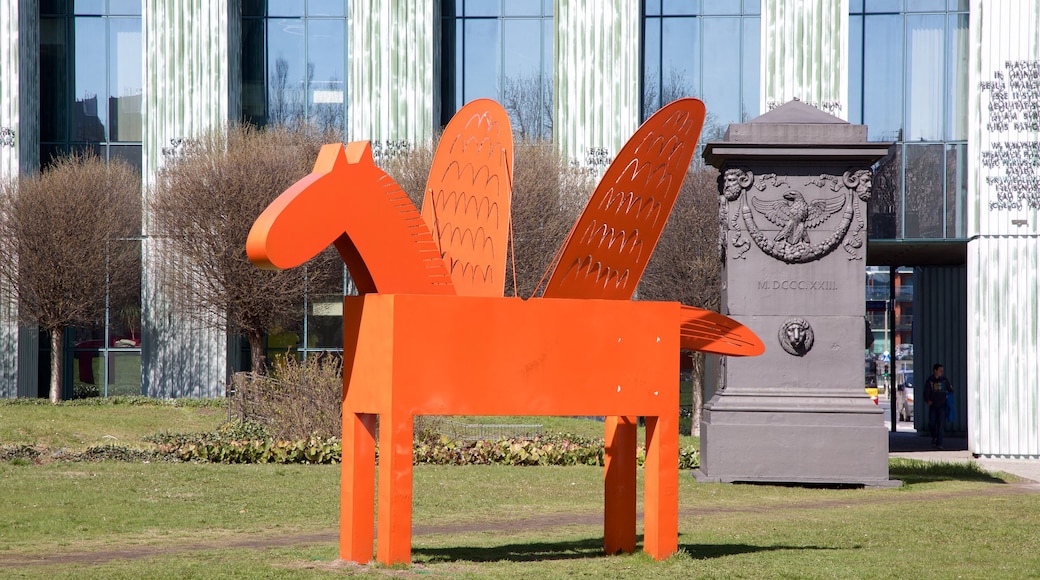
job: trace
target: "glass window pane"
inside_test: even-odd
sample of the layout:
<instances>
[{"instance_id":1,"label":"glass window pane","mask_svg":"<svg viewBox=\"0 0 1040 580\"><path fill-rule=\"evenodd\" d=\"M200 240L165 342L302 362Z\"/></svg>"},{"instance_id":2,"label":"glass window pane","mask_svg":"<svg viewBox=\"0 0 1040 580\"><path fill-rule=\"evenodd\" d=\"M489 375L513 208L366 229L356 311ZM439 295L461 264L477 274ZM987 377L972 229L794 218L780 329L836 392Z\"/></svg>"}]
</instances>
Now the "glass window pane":
<instances>
[{"instance_id":1,"label":"glass window pane","mask_svg":"<svg viewBox=\"0 0 1040 580\"><path fill-rule=\"evenodd\" d=\"M504 5L504 16L542 16L542 0L508 0Z\"/></svg>"},{"instance_id":2,"label":"glass window pane","mask_svg":"<svg viewBox=\"0 0 1040 580\"><path fill-rule=\"evenodd\" d=\"M267 4L268 16L275 17L300 17L304 16L304 3L299 0L267 0Z\"/></svg>"},{"instance_id":3,"label":"glass window pane","mask_svg":"<svg viewBox=\"0 0 1040 580\"><path fill-rule=\"evenodd\" d=\"M265 101L264 28L264 21L260 19L249 19L242 22L242 106L243 119L259 126L266 124Z\"/></svg>"},{"instance_id":4,"label":"glass window pane","mask_svg":"<svg viewBox=\"0 0 1040 580\"><path fill-rule=\"evenodd\" d=\"M109 0L109 9L108 13L111 15L133 15L140 16L142 12L142 0Z\"/></svg>"},{"instance_id":5,"label":"glass window pane","mask_svg":"<svg viewBox=\"0 0 1040 580\"><path fill-rule=\"evenodd\" d=\"M40 141L65 141L68 137L68 80L66 30L66 18L40 18L40 51L39 55L40 77ZM41 157L41 162L46 162L46 157Z\"/></svg>"},{"instance_id":6,"label":"glass window pane","mask_svg":"<svg viewBox=\"0 0 1040 580\"><path fill-rule=\"evenodd\" d=\"M501 46L499 21L495 19L488 20L468 20L464 23L463 67L463 103L479 98L499 99Z\"/></svg>"},{"instance_id":7,"label":"glass window pane","mask_svg":"<svg viewBox=\"0 0 1040 580\"><path fill-rule=\"evenodd\" d=\"M342 17L346 16L346 4L345 0L308 0L307 12L309 17L322 16Z\"/></svg>"},{"instance_id":8,"label":"glass window pane","mask_svg":"<svg viewBox=\"0 0 1040 580\"><path fill-rule=\"evenodd\" d=\"M902 7L902 0L865 0L865 8L866 12L877 13L897 13L901 11Z\"/></svg>"},{"instance_id":9,"label":"glass window pane","mask_svg":"<svg viewBox=\"0 0 1040 580\"><path fill-rule=\"evenodd\" d=\"M344 122L346 101L345 96L345 80L346 76L344 43L346 34L346 21L342 19L333 20L310 20L308 26L308 44L309 48L308 73L311 78L308 87L308 99L310 106L309 117L312 124L323 130L341 132L345 129Z\"/></svg>"},{"instance_id":10,"label":"glass window pane","mask_svg":"<svg viewBox=\"0 0 1040 580\"><path fill-rule=\"evenodd\" d=\"M946 67L947 88L946 93L946 138L952 140L967 140L969 56L968 52L969 18L967 14L950 14L947 32Z\"/></svg>"},{"instance_id":11,"label":"glass window pane","mask_svg":"<svg viewBox=\"0 0 1040 580\"><path fill-rule=\"evenodd\" d=\"M305 118L305 80L306 68L304 45L304 21L299 19L268 19L267 58L268 94L268 122L276 124L298 121Z\"/></svg>"},{"instance_id":12,"label":"glass window pane","mask_svg":"<svg viewBox=\"0 0 1040 580\"><path fill-rule=\"evenodd\" d=\"M708 110L715 117L713 123L706 121L705 132L705 139L710 140L722 139L727 125L740 122L742 117L741 107L742 103L739 84L741 65L741 18L703 18L701 28L705 58L703 58L703 84L700 92ZM716 127L716 134L712 135L711 124Z\"/></svg>"},{"instance_id":13,"label":"glass window pane","mask_svg":"<svg viewBox=\"0 0 1040 580\"><path fill-rule=\"evenodd\" d=\"M72 377L73 393L72 398L77 399L92 397L97 397L103 395L104 369L104 360L100 351L96 350L75 350L73 354Z\"/></svg>"},{"instance_id":14,"label":"glass window pane","mask_svg":"<svg viewBox=\"0 0 1040 580\"><path fill-rule=\"evenodd\" d=\"M532 43L531 39L541 37L541 21L534 19L502 20L502 40L504 61L501 102L510 115L514 131L520 137L534 137L542 135L542 105L543 93L541 89L545 80L541 67L541 43Z\"/></svg>"},{"instance_id":15,"label":"glass window pane","mask_svg":"<svg viewBox=\"0 0 1040 580\"><path fill-rule=\"evenodd\" d=\"M107 99L106 72L107 55L106 46L105 20L100 18L75 18L75 62L74 101L72 116L72 138L77 141L100 142L105 140L107 120L106 107L103 101Z\"/></svg>"},{"instance_id":16,"label":"glass window pane","mask_svg":"<svg viewBox=\"0 0 1040 580\"><path fill-rule=\"evenodd\" d=\"M906 12L944 12L946 9L946 0L906 0Z\"/></svg>"},{"instance_id":17,"label":"glass window pane","mask_svg":"<svg viewBox=\"0 0 1040 580\"><path fill-rule=\"evenodd\" d=\"M967 238L967 229L966 224L967 208L968 180L967 175L968 165L966 144L952 144L947 146L946 157L946 238Z\"/></svg>"},{"instance_id":18,"label":"glass window pane","mask_svg":"<svg viewBox=\"0 0 1040 580\"><path fill-rule=\"evenodd\" d=\"M644 6L645 14L648 16L657 16L661 14L661 0L645 0Z\"/></svg>"},{"instance_id":19,"label":"glass window pane","mask_svg":"<svg viewBox=\"0 0 1040 580\"><path fill-rule=\"evenodd\" d=\"M702 3L700 14L709 15L741 15L741 0L711 0Z\"/></svg>"},{"instance_id":20,"label":"glass window pane","mask_svg":"<svg viewBox=\"0 0 1040 580\"><path fill-rule=\"evenodd\" d=\"M907 44L905 140L939 140L943 137L942 123L943 119L945 55L944 33L946 17L942 15L907 15L906 20Z\"/></svg>"},{"instance_id":21,"label":"glass window pane","mask_svg":"<svg viewBox=\"0 0 1040 580\"><path fill-rule=\"evenodd\" d=\"M501 16L501 11L500 0L465 0L462 14L467 17L478 16Z\"/></svg>"},{"instance_id":22,"label":"glass window pane","mask_svg":"<svg viewBox=\"0 0 1040 580\"><path fill-rule=\"evenodd\" d=\"M137 171L139 176L142 171L142 150L140 145L109 145L109 159L120 159L126 162Z\"/></svg>"},{"instance_id":23,"label":"glass window pane","mask_svg":"<svg viewBox=\"0 0 1040 580\"><path fill-rule=\"evenodd\" d=\"M699 65L700 43L699 18L664 18L662 22L662 59L661 76L658 80L662 106L679 98L689 96L698 96L700 69Z\"/></svg>"},{"instance_id":24,"label":"glass window pane","mask_svg":"<svg viewBox=\"0 0 1040 580\"><path fill-rule=\"evenodd\" d=\"M68 7L67 0L39 0L39 10L41 15L66 15Z\"/></svg>"},{"instance_id":25,"label":"glass window pane","mask_svg":"<svg viewBox=\"0 0 1040 580\"><path fill-rule=\"evenodd\" d=\"M856 14L857 13L862 13L863 9L863 0L850 0L850 13Z\"/></svg>"},{"instance_id":26,"label":"glass window pane","mask_svg":"<svg viewBox=\"0 0 1040 580\"><path fill-rule=\"evenodd\" d=\"M142 141L142 53L141 20L137 18L111 18L109 29L111 44L109 70L110 88L109 92L110 124L110 139L114 141Z\"/></svg>"},{"instance_id":27,"label":"glass window pane","mask_svg":"<svg viewBox=\"0 0 1040 580\"><path fill-rule=\"evenodd\" d=\"M104 14L104 0L74 0L74 13L77 15L100 15Z\"/></svg>"},{"instance_id":28,"label":"glass window pane","mask_svg":"<svg viewBox=\"0 0 1040 580\"><path fill-rule=\"evenodd\" d=\"M343 348L343 295L335 294L333 295L319 295L310 297L308 309L306 348Z\"/></svg>"},{"instance_id":29,"label":"glass window pane","mask_svg":"<svg viewBox=\"0 0 1040 580\"><path fill-rule=\"evenodd\" d=\"M108 388L105 396L111 397L116 396L125 396L142 395L141 384L141 352L108 352Z\"/></svg>"},{"instance_id":30,"label":"glass window pane","mask_svg":"<svg viewBox=\"0 0 1040 580\"><path fill-rule=\"evenodd\" d=\"M668 16L671 15L697 15L700 11L700 0L663 0L661 11L662 15ZM713 4L718 0L711 0L708 4Z\"/></svg>"},{"instance_id":31,"label":"glass window pane","mask_svg":"<svg viewBox=\"0 0 1040 580\"><path fill-rule=\"evenodd\" d=\"M113 267L113 272L121 274L109 287L109 338L111 347L125 348L141 346L141 241L136 239L115 240L111 245L110 260L117 268Z\"/></svg>"},{"instance_id":32,"label":"glass window pane","mask_svg":"<svg viewBox=\"0 0 1040 580\"><path fill-rule=\"evenodd\" d=\"M757 15L761 13L761 0L744 0L743 5L743 13L746 15Z\"/></svg>"},{"instance_id":33,"label":"glass window pane","mask_svg":"<svg viewBox=\"0 0 1040 580\"><path fill-rule=\"evenodd\" d=\"M642 81L643 89L642 98L643 102L642 119L644 120L661 107L660 94L661 62L661 18L647 18L644 23L644 57Z\"/></svg>"},{"instance_id":34,"label":"glass window pane","mask_svg":"<svg viewBox=\"0 0 1040 580\"><path fill-rule=\"evenodd\" d=\"M761 106L760 84L761 80L760 69L761 56L760 51L760 25L761 19L757 17L743 18L743 29L741 52L741 66L742 90L743 96L740 123L756 117L765 112L760 110Z\"/></svg>"},{"instance_id":35,"label":"glass window pane","mask_svg":"<svg viewBox=\"0 0 1040 580\"><path fill-rule=\"evenodd\" d=\"M903 65L903 21L899 15L864 16L863 122L868 125L869 140L880 140L897 141L902 139Z\"/></svg>"},{"instance_id":36,"label":"glass window pane","mask_svg":"<svg viewBox=\"0 0 1040 580\"><path fill-rule=\"evenodd\" d=\"M951 10L962 11L966 12L969 11L969 0L948 0L948 9Z\"/></svg>"},{"instance_id":37,"label":"glass window pane","mask_svg":"<svg viewBox=\"0 0 1040 580\"><path fill-rule=\"evenodd\" d=\"M265 14L265 7L266 3L265 0L241 0L242 12L243 17L263 17Z\"/></svg>"},{"instance_id":38,"label":"glass window pane","mask_svg":"<svg viewBox=\"0 0 1040 580\"><path fill-rule=\"evenodd\" d=\"M52 165L58 158L67 154L68 152L68 146L64 144L41 144L40 161L42 168L45 169Z\"/></svg>"},{"instance_id":39,"label":"glass window pane","mask_svg":"<svg viewBox=\"0 0 1040 580\"><path fill-rule=\"evenodd\" d=\"M896 145L890 154L880 161L876 167L873 181L872 194L867 206L869 234L869 239L897 239L897 218L901 215L902 199L902 146Z\"/></svg>"},{"instance_id":40,"label":"glass window pane","mask_svg":"<svg viewBox=\"0 0 1040 580\"><path fill-rule=\"evenodd\" d=\"M863 58L864 54L863 41L863 16L849 16L849 55L848 59L849 79L849 100L847 112L847 120L851 123L860 125L863 121L863 101L862 97L863 85Z\"/></svg>"},{"instance_id":41,"label":"glass window pane","mask_svg":"<svg viewBox=\"0 0 1040 580\"><path fill-rule=\"evenodd\" d=\"M943 165L943 144L931 145L906 145L905 201L904 206L904 226L903 237L908 238L943 238L944 214L943 188L946 177Z\"/></svg>"}]
</instances>

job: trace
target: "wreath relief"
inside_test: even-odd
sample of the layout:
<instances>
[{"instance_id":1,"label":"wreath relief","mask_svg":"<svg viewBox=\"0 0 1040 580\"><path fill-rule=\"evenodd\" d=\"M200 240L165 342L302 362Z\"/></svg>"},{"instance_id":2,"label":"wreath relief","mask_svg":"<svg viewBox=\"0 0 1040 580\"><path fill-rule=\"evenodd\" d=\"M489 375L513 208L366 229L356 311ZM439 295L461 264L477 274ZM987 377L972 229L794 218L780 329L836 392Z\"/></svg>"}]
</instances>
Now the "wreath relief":
<instances>
[{"instance_id":1,"label":"wreath relief","mask_svg":"<svg viewBox=\"0 0 1040 580\"><path fill-rule=\"evenodd\" d=\"M862 259L864 220L861 212L856 212L857 200L866 201L871 197L872 173L869 169L850 170L839 176L823 174L808 180L807 184L832 193L824 197L812 196L807 190L790 187L783 178L775 174L753 175L751 171L740 168L728 168L720 177L720 192L724 200L720 217L723 226L731 233L729 242L733 249L732 258L743 258L750 246L744 231L765 254L786 263L805 263L820 259L842 245L851 260ZM840 214L840 220L828 237L815 243L811 235L832 217ZM761 192L769 188L783 192L778 200L748 194L752 187ZM759 225L764 220L779 228L775 235L767 235ZM727 215L730 201L738 205L738 212Z\"/></svg>"}]
</instances>

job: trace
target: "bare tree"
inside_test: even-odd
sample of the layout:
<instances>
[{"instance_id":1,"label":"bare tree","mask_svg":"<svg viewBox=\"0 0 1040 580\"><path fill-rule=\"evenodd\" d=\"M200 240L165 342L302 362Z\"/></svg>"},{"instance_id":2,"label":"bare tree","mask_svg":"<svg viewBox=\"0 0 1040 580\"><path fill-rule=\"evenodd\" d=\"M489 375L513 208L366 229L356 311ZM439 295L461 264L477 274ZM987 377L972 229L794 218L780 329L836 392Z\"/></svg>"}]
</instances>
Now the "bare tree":
<instances>
[{"instance_id":1,"label":"bare tree","mask_svg":"<svg viewBox=\"0 0 1040 580\"><path fill-rule=\"evenodd\" d=\"M526 298L534 295L585 205L595 186L595 181L588 173L570 166L549 141L525 141L517 144L515 152L512 211L513 246L507 268L506 295L516 295Z\"/></svg>"},{"instance_id":2,"label":"bare tree","mask_svg":"<svg viewBox=\"0 0 1040 580\"><path fill-rule=\"evenodd\" d=\"M689 305L718 311L721 299L721 258L719 250L718 172L715 168L700 166L692 169L687 175L670 217L639 286L639 299L676 301ZM704 353L692 353L693 399L691 413L693 434L699 428L704 376Z\"/></svg>"},{"instance_id":3,"label":"bare tree","mask_svg":"<svg viewBox=\"0 0 1040 580\"><path fill-rule=\"evenodd\" d=\"M520 139L548 139L552 138L553 122L553 108L552 79L537 73L521 74L505 77L502 84L502 105L509 114L515 135Z\"/></svg>"},{"instance_id":4,"label":"bare tree","mask_svg":"<svg viewBox=\"0 0 1040 580\"><path fill-rule=\"evenodd\" d=\"M118 159L107 163L95 155L88 153L56 158L44 173L23 177L18 183L8 182L0 186L0 280L5 294L16 298L20 323L40 327L50 334L51 356L50 400L56 403L62 399L63 367L63 332L69 327L103 323L107 289L130 288L139 283L139 250L137 245L125 241L140 234L141 179L130 166Z\"/></svg>"},{"instance_id":5,"label":"bare tree","mask_svg":"<svg viewBox=\"0 0 1040 580\"><path fill-rule=\"evenodd\" d=\"M304 267L277 272L261 270L248 261L245 250L246 239L254 221L276 196L310 171L324 137L305 126L292 129L280 125L263 130L247 126L237 126L210 132L188 144L158 175L149 206L155 234L163 238L172 255L169 267L179 274L168 278L174 295L182 297L186 313L219 330L244 335L250 346L253 372L265 371L263 342L264 334L279 324L287 324L302 316L302 303L309 279L337 280L335 268L342 266L332 251L327 251Z\"/></svg>"}]
</instances>

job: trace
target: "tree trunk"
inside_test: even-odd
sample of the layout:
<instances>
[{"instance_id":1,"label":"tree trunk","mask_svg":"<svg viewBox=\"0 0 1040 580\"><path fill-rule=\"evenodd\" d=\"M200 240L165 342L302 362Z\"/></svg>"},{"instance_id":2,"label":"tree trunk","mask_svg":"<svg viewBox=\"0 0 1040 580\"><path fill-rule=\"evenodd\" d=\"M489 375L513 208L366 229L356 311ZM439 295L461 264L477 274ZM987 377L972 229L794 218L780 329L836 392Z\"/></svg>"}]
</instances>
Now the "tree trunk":
<instances>
[{"instance_id":1,"label":"tree trunk","mask_svg":"<svg viewBox=\"0 0 1040 580\"><path fill-rule=\"evenodd\" d=\"M691 352L692 362L691 372L692 378L692 398L691 421L690 436L700 436L700 425L702 414L705 365L705 354L701 352Z\"/></svg>"},{"instance_id":2,"label":"tree trunk","mask_svg":"<svg viewBox=\"0 0 1040 580\"><path fill-rule=\"evenodd\" d=\"M259 333L246 335L250 347L251 367L252 372L258 375L266 375L265 356L263 341L263 335Z\"/></svg>"},{"instance_id":3,"label":"tree trunk","mask_svg":"<svg viewBox=\"0 0 1040 580\"><path fill-rule=\"evenodd\" d=\"M62 401L63 367L63 333L62 329L53 329L49 330L51 346L51 371L49 397L52 403L58 403Z\"/></svg>"}]
</instances>

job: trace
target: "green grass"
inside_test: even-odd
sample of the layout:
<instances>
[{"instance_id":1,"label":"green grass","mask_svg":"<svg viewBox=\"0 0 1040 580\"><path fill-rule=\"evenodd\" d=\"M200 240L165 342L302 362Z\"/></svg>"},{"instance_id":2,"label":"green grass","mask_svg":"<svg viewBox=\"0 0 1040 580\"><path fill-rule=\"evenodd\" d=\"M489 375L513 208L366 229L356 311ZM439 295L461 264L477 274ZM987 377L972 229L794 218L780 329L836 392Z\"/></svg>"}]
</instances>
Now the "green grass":
<instances>
[{"instance_id":1,"label":"green grass","mask_svg":"<svg viewBox=\"0 0 1040 580\"><path fill-rule=\"evenodd\" d=\"M602 470L592 467L417 466L414 471L413 566L353 565L337 561L339 466L91 463L55 463L36 465L20 460L0 464L0 577L58 578L387 577L530 578L606 577L617 578L948 578L961 577L1022 578L1040 575L1040 490L982 470L974 463L931 463L894 458L889 473L906 484L892 490L822 489L760 485L697 484L686 472L680 476L680 552L660 563L641 554L602 556ZM84 447L112 432L128 445L155 431L211 430L226 417L221 407L139 403L130 400L59 405L0 404L0 442ZM552 417L545 430L574 431L586 428L585 436L602 437L602 422Z\"/></svg>"},{"instance_id":2,"label":"green grass","mask_svg":"<svg viewBox=\"0 0 1040 580\"><path fill-rule=\"evenodd\" d=\"M0 402L0 445L35 445L53 449L65 449L81 451L93 445L116 444L147 449L150 445L141 438L161 431L184 432L212 431L227 418L227 410L215 402L181 405L137 397L138 398L88 399L53 405L48 402L17 400Z\"/></svg>"},{"instance_id":3,"label":"green grass","mask_svg":"<svg viewBox=\"0 0 1040 580\"><path fill-rule=\"evenodd\" d=\"M940 478L927 466L902 465L898 469L903 476L920 474L922 481L897 490L837 490L751 485L698 484L685 474L680 479L680 554L661 563L641 555L601 556L602 471L588 467L540 468L418 466L415 470L413 566L403 569L337 564L338 467L99 463L92 464L0 465L6 500L0 507L0 576L15 574L31 577L321 577L334 575L491 577L764 578L978 577L1007 578L1035 576L1040 567L1040 493L990 476L979 477L970 464L949 464ZM938 550L944 554L941 568L924 556ZM66 558L52 564L27 562L35 558ZM82 562L84 555L101 561Z\"/></svg>"}]
</instances>

